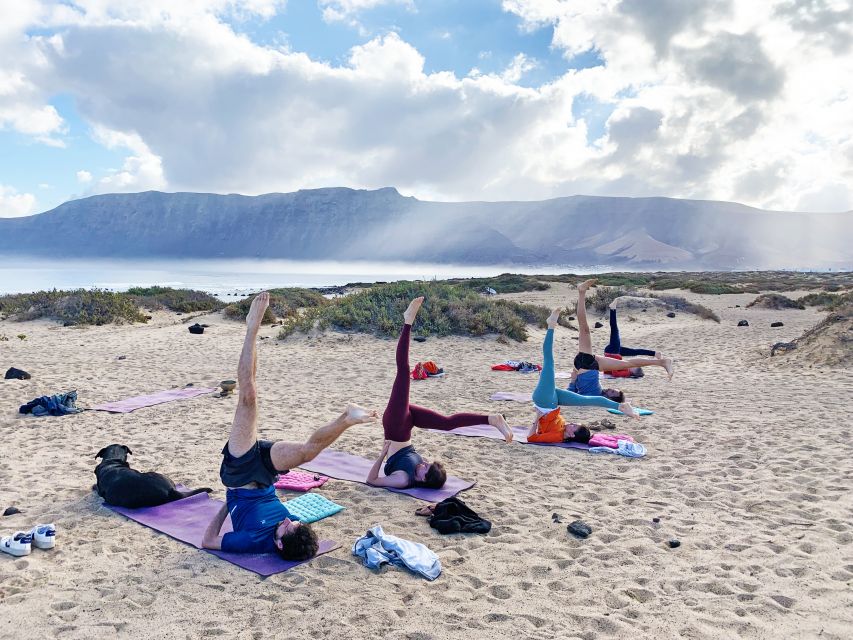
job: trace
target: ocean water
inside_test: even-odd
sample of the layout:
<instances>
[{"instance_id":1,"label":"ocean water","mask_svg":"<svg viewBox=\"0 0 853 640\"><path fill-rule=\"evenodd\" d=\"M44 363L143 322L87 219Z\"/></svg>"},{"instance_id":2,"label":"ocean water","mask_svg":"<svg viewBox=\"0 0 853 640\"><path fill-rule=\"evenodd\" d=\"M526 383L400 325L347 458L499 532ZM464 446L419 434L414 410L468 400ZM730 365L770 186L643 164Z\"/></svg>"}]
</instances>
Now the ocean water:
<instances>
[{"instance_id":1,"label":"ocean water","mask_svg":"<svg viewBox=\"0 0 853 640\"><path fill-rule=\"evenodd\" d=\"M0 257L0 294L54 289L95 288L121 291L133 286L161 286L196 289L229 298L269 288L289 286L302 287L336 286L354 282L365 282L462 277L487 277L506 272L540 274L601 272L609 270L602 266L493 266L382 262L352 262L264 260L52 260L15 256Z\"/></svg>"}]
</instances>

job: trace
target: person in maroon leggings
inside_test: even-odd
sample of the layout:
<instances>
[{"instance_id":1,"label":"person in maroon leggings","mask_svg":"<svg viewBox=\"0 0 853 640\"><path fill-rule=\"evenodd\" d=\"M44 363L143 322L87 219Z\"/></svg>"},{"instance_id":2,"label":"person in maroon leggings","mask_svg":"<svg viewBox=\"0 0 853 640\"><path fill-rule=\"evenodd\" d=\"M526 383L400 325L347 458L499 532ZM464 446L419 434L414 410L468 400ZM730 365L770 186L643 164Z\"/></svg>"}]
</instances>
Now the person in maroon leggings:
<instances>
[{"instance_id":1,"label":"person in maroon leggings","mask_svg":"<svg viewBox=\"0 0 853 640\"><path fill-rule=\"evenodd\" d=\"M512 440L512 432L503 416L499 414L488 415L484 414L462 413L446 416L419 406L409 404L410 379L409 354L411 327L424 298L420 297L412 301L404 314L404 324L396 350L396 377L383 418L385 441L381 454L368 474L367 481L370 485L397 488L405 488L416 486L439 488L444 485L447 475L442 464L437 461L429 462L419 455L411 443L411 432L414 427L447 431L460 427L478 425L487 423L499 430L509 444ZM386 457L384 475L380 476L379 472Z\"/></svg>"}]
</instances>

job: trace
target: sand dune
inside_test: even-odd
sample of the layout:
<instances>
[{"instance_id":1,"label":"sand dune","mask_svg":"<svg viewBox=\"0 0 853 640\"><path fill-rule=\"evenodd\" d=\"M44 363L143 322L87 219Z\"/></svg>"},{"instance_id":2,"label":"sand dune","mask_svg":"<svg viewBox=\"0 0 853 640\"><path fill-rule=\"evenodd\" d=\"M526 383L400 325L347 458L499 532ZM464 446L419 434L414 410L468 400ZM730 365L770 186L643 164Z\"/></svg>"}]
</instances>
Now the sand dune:
<instances>
[{"instance_id":1,"label":"sand dune","mask_svg":"<svg viewBox=\"0 0 853 640\"><path fill-rule=\"evenodd\" d=\"M64 328L48 322L0 323L0 367L16 366L32 372L33 380L0 382L0 509L13 504L25 513L0 519L2 533L52 520L59 528L57 549L18 559L0 555L0 636L78 638L389 638L393 639L486 638L848 638L853 620L853 507L849 498L853 463L848 405L853 369L798 365L795 355L770 359L769 345L798 337L825 315L814 310L742 309L755 295L687 296L718 311L720 324L681 314L670 320L661 311L625 312L620 323L625 344L661 349L677 358L673 383L653 369L641 380L618 381L634 402L657 412L638 423L615 417L617 430L630 433L649 448L646 459L636 460L427 433L415 433L421 452L444 460L452 473L478 480L462 499L495 525L488 536L439 535L413 513L419 501L364 486L330 480L319 492L348 508L316 525L323 536L341 541L343 548L296 569L265 580L104 510L91 490L96 451L113 441L131 446L135 468L156 469L187 485L216 487L214 497L224 497L217 470L236 400L207 397L163 405L124 415L89 412L65 418L26 418L16 415L18 405L38 395L77 389L82 406L185 384L212 385L234 375L244 327L214 314L198 320L212 325L203 336L190 335L175 315L159 314L149 326ZM301 439L352 400L383 410L393 377L393 342L366 336L333 334L276 341L273 328L262 328L259 348L262 437ZM435 359L449 371L447 378L413 383L412 401L441 410L504 411L512 424L527 424L531 412L524 404L488 402L493 391L531 391L535 376L489 371L489 365L509 358L540 361L541 330L525 344L502 345L492 339L447 338L412 344L412 360ZM375 522L394 534L425 543L440 555L445 571L433 584L394 568L374 575L349 554L350 544ZM379 425L353 427L336 447L370 457L382 447ZM575 301L576 293L559 284L549 291L505 296L552 306ZM568 368L574 354L576 333L557 328L557 367ZM592 525L593 535L583 542L566 535L565 523L577 517ZM577 422L604 417L600 410L567 411ZM606 328L593 331L598 349L607 342ZM671 537L682 541L680 549L667 548Z\"/></svg>"}]
</instances>

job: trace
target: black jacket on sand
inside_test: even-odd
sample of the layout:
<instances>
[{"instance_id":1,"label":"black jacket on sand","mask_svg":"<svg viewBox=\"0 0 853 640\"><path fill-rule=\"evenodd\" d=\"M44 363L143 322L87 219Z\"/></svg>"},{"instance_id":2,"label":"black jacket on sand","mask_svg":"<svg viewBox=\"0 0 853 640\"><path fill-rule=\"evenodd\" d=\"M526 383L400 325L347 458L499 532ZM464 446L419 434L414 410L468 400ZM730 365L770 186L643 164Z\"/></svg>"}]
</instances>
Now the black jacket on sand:
<instances>
[{"instance_id":1,"label":"black jacket on sand","mask_svg":"<svg viewBox=\"0 0 853 640\"><path fill-rule=\"evenodd\" d=\"M485 534L491 530L491 522L482 518L457 497L452 497L439 502L436 506L432 515L429 519L430 526L443 534L458 533L480 533Z\"/></svg>"}]
</instances>

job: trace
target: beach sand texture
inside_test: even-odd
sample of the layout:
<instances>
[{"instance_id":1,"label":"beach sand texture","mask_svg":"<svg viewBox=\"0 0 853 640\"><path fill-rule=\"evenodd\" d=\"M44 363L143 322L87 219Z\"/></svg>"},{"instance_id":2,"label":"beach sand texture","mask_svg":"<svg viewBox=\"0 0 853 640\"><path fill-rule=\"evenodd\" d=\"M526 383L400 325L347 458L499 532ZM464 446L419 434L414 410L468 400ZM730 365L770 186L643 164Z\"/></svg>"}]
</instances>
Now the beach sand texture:
<instances>
[{"instance_id":1,"label":"beach sand texture","mask_svg":"<svg viewBox=\"0 0 853 640\"><path fill-rule=\"evenodd\" d=\"M826 315L813 309L777 311L744 307L755 295L702 296L677 292L716 310L721 324L680 313L672 320L659 311L620 313L623 344L661 349L676 358L675 380L668 384L662 371L648 368L644 379L615 381L635 403L657 413L638 422L590 409L564 411L575 422L607 417L648 447L647 458L638 460L415 431L416 444L424 455L444 460L449 472L478 482L462 499L494 524L489 535L440 535L413 513L423 502L362 485L331 481L318 492L348 508L315 525L322 537L340 541L341 549L283 574L264 579L107 511L92 490L96 451L113 442L129 445L135 469L157 470L186 485L215 487L213 497L225 498L217 471L237 399L206 397L114 415L94 411L63 418L18 417L17 406L37 396L77 389L82 407L191 383L209 387L234 376L245 326L214 313L197 319L212 325L203 336L191 335L178 316L159 312L149 325L64 328L49 322L0 322L0 367L16 366L34 374L31 381L0 381L0 509L14 504L24 513L0 519L3 535L49 520L58 525L57 548L18 559L0 554L0 638L372 638L418 640L453 638L583 638L850 638L853 627L853 452L850 411L853 370L849 366L819 367L790 356L768 358L771 343L793 340ZM383 411L393 378L394 342L366 336L334 333L276 341L274 327L263 327L258 349L261 438L301 440L352 401ZM542 330L534 329L527 343L500 344L493 338L444 338L412 343L411 361L434 359L449 372L445 379L412 382L412 402L444 411L504 412L512 425L530 424L530 405L489 402L494 391L530 392L536 376L490 371L489 365L511 358L541 362ZM375 575L350 554L351 543L376 522L392 534L425 543L441 557L444 572L433 584L394 567ZM382 448L380 425L354 426L334 447L371 458ZM553 306L575 302L576 291L558 284L548 291L503 296ZM557 369L569 369L576 349L575 331L556 329ZM566 523L579 518L592 525L592 536L580 541L566 534ZM607 342L607 323L592 334L597 351ZM666 546L671 537L682 541L676 550Z\"/></svg>"}]
</instances>

